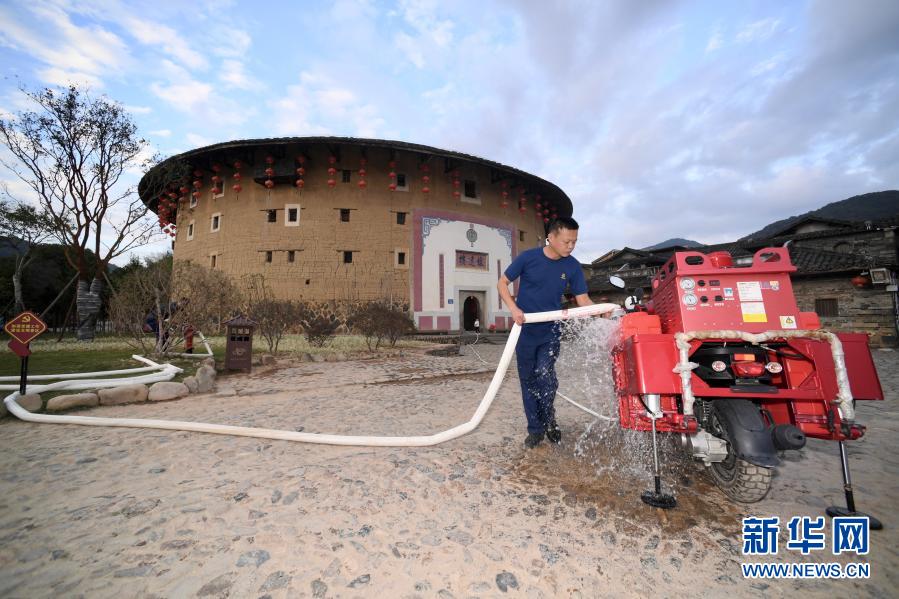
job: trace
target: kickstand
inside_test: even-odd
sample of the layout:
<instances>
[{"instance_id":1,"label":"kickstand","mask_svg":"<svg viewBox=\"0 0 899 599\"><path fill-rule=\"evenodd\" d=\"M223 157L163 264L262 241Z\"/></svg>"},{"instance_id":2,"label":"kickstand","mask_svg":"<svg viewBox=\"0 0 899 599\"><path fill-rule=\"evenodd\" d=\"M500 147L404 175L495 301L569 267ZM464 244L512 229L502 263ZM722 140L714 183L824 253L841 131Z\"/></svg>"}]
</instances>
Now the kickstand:
<instances>
[{"instance_id":1,"label":"kickstand","mask_svg":"<svg viewBox=\"0 0 899 599\"><path fill-rule=\"evenodd\" d=\"M847 454L844 442L839 440L839 445L842 467L843 485L846 499L847 507L833 506L826 508L826 514L832 517L865 517L869 518L869 526L871 530L881 530L883 527L882 523L876 518L865 513L856 510L853 490L851 482Z\"/></svg>"}]
</instances>

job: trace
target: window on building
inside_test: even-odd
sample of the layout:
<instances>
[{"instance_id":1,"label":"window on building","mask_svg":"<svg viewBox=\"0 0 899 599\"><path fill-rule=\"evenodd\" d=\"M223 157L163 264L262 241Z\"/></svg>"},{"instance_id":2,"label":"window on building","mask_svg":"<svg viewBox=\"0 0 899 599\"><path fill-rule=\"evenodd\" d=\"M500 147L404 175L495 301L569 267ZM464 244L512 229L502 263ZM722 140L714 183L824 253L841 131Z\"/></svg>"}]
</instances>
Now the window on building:
<instances>
[{"instance_id":1,"label":"window on building","mask_svg":"<svg viewBox=\"0 0 899 599\"><path fill-rule=\"evenodd\" d=\"M290 249L287 253L287 259L288 263L294 263L295 261L295 251Z\"/></svg>"},{"instance_id":2,"label":"window on building","mask_svg":"<svg viewBox=\"0 0 899 599\"><path fill-rule=\"evenodd\" d=\"M221 222L221 213L216 213L211 216L211 232L217 232L220 230Z\"/></svg>"},{"instance_id":3,"label":"window on building","mask_svg":"<svg viewBox=\"0 0 899 599\"><path fill-rule=\"evenodd\" d=\"M192 240L194 236L194 231L195 221L191 220L188 226L187 233L187 240Z\"/></svg>"},{"instance_id":4,"label":"window on building","mask_svg":"<svg viewBox=\"0 0 899 599\"><path fill-rule=\"evenodd\" d=\"M348 264L353 262L353 252L351 251L343 251L343 263Z\"/></svg>"},{"instance_id":5,"label":"window on building","mask_svg":"<svg viewBox=\"0 0 899 599\"><path fill-rule=\"evenodd\" d=\"M224 186L223 182L219 182L218 186L217 188L214 184L211 188L212 199L218 199L224 197Z\"/></svg>"},{"instance_id":6,"label":"window on building","mask_svg":"<svg viewBox=\"0 0 899 599\"><path fill-rule=\"evenodd\" d=\"M407 190L407 179L405 173L397 173L396 180L397 189L403 191Z\"/></svg>"},{"instance_id":7,"label":"window on building","mask_svg":"<svg viewBox=\"0 0 899 599\"><path fill-rule=\"evenodd\" d=\"M296 207L288 207L286 211L286 218L288 224L297 223L299 219L299 209Z\"/></svg>"},{"instance_id":8,"label":"window on building","mask_svg":"<svg viewBox=\"0 0 899 599\"><path fill-rule=\"evenodd\" d=\"M405 265L406 261L406 256L405 252L399 252L397 256L397 263L400 265Z\"/></svg>"},{"instance_id":9,"label":"window on building","mask_svg":"<svg viewBox=\"0 0 899 599\"><path fill-rule=\"evenodd\" d=\"M342 182L345 183L349 183L351 180L351 171L347 169L343 169L342 172Z\"/></svg>"},{"instance_id":10,"label":"window on building","mask_svg":"<svg viewBox=\"0 0 899 599\"><path fill-rule=\"evenodd\" d=\"M265 260L267 263L271 263L273 259L273 251L266 251L265 254Z\"/></svg>"},{"instance_id":11,"label":"window on building","mask_svg":"<svg viewBox=\"0 0 899 599\"><path fill-rule=\"evenodd\" d=\"M217 260L217 256L213 254L213 255L210 256L210 266L213 270L214 269L216 268Z\"/></svg>"},{"instance_id":12,"label":"window on building","mask_svg":"<svg viewBox=\"0 0 899 599\"><path fill-rule=\"evenodd\" d=\"M477 189L476 182L472 180L464 180L464 193L465 197L470 198L477 198Z\"/></svg>"},{"instance_id":13,"label":"window on building","mask_svg":"<svg viewBox=\"0 0 899 599\"><path fill-rule=\"evenodd\" d=\"M275 223L277 220L277 210L273 209L271 209L266 211L267 213L267 222L271 223Z\"/></svg>"},{"instance_id":14,"label":"window on building","mask_svg":"<svg viewBox=\"0 0 899 599\"><path fill-rule=\"evenodd\" d=\"M198 198L191 193L190 199L189 202L189 208L193 209L197 206L198 202Z\"/></svg>"},{"instance_id":15,"label":"window on building","mask_svg":"<svg viewBox=\"0 0 899 599\"><path fill-rule=\"evenodd\" d=\"M824 299L815 299L815 312L821 317L835 317L839 316L838 301L836 298L828 298Z\"/></svg>"},{"instance_id":16,"label":"window on building","mask_svg":"<svg viewBox=\"0 0 899 599\"><path fill-rule=\"evenodd\" d=\"M519 230L519 240L520 242L524 242L525 240L525 233L523 230Z\"/></svg>"},{"instance_id":17,"label":"window on building","mask_svg":"<svg viewBox=\"0 0 899 599\"><path fill-rule=\"evenodd\" d=\"M343 222L349 222L350 220L350 209L340 209L340 221Z\"/></svg>"},{"instance_id":18,"label":"window on building","mask_svg":"<svg viewBox=\"0 0 899 599\"><path fill-rule=\"evenodd\" d=\"M406 222L406 213L404 212L397 212L396 215L396 224L399 225L404 225Z\"/></svg>"}]
</instances>

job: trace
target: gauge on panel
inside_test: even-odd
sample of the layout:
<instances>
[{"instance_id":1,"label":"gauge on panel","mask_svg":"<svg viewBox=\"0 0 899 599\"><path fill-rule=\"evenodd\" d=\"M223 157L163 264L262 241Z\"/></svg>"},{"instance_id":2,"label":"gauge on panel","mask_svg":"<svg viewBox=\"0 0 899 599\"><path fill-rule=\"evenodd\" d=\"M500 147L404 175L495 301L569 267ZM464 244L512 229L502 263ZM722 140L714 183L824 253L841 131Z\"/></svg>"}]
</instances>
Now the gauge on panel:
<instances>
[{"instance_id":1,"label":"gauge on panel","mask_svg":"<svg viewBox=\"0 0 899 599\"><path fill-rule=\"evenodd\" d=\"M684 295L682 299L683 303L687 306L695 306L697 303L697 297L694 295L689 293Z\"/></svg>"},{"instance_id":2,"label":"gauge on panel","mask_svg":"<svg viewBox=\"0 0 899 599\"><path fill-rule=\"evenodd\" d=\"M684 278L680 280L680 286L683 290L688 291L692 290L695 286L695 281L691 278Z\"/></svg>"}]
</instances>

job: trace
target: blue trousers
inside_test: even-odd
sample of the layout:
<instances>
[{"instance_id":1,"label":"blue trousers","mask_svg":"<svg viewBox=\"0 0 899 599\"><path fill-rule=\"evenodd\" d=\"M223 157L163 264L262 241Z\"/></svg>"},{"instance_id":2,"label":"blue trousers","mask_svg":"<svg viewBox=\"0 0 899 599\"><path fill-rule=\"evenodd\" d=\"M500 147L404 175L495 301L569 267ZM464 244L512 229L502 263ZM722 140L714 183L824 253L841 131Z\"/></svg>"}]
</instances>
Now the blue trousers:
<instances>
[{"instance_id":1,"label":"blue trousers","mask_svg":"<svg viewBox=\"0 0 899 599\"><path fill-rule=\"evenodd\" d=\"M542 434L555 419L554 402L558 384L554 366L560 350L560 341L558 335L553 335L549 338L537 339L529 339L523 334L516 348L517 367L522 391L523 404L529 433Z\"/></svg>"}]
</instances>

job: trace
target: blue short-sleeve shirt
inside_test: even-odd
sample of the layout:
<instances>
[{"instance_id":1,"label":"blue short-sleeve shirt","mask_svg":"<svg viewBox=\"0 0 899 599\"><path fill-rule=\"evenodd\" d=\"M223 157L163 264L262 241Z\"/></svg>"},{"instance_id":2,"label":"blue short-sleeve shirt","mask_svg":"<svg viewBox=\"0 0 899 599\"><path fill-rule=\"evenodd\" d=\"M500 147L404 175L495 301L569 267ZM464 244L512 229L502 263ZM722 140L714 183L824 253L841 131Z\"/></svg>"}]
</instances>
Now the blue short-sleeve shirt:
<instances>
[{"instance_id":1,"label":"blue short-sleeve shirt","mask_svg":"<svg viewBox=\"0 0 899 599\"><path fill-rule=\"evenodd\" d=\"M561 306L561 297L567 290L575 296L587 293L587 286L581 265L574 257L570 256L554 260L545 255L541 246L523 251L504 272L505 276L511 281L521 277L516 305L525 313L560 310ZM531 337L548 337L552 330L552 323L535 323L524 327L522 334Z\"/></svg>"}]
</instances>

